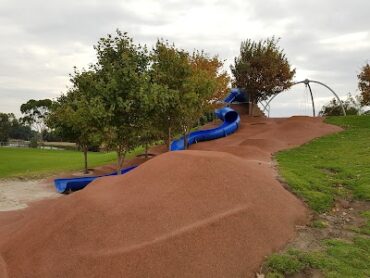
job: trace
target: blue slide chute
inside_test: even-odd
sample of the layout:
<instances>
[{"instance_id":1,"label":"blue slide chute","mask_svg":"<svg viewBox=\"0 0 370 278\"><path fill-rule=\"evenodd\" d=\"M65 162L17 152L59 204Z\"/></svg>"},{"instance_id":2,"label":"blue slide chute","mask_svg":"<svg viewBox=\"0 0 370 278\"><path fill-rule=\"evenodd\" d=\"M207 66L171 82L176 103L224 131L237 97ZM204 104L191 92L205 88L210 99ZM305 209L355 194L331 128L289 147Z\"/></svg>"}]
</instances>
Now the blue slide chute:
<instances>
[{"instance_id":1,"label":"blue slide chute","mask_svg":"<svg viewBox=\"0 0 370 278\"><path fill-rule=\"evenodd\" d=\"M238 129L240 121L239 114L234 110L226 106L215 110L216 117L224 122L221 125L215 128L206 130L200 130L192 132L188 135L188 144L190 145L198 142L211 140L223 137L233 133ZM60 193L65 193L82 189L95 179L108 176L116 175L116 172L110 174L99 176L54 179L55 189ZM224 99L224 103L229 104L233 102L247 102L246 94L239 89L232 89L229 95ZM183 137L181 139L175 140L171 143L171 151L184 150L184 142ZM121 174L125 174L138 166L133 166L121 170Z\"/></svg>"},{"instance_id":2,"label":"blue slide chute","mask_svg":"<svg viewBox=\"0 0 370 278\"><path fill-rule=\"evenodd\" d=\"M106 175L96 176L85 177L71 178L64 178L56 179L55 178L54 183L56 190L60 193L66 193L70 191L76 191L82 189L95 179L102 177L117 175L117 172L114 172ZM138 166L130 166L132 167L128 167L121 170L121 174L124 174L136 168Z\"/></svg>"},{"instance_id":3,"label":"blue slide chute","mask_svg":"<svg viewBox=\"0 0 370 278\"><path fill-rule=\"evenodd\" d=\"M215 110L216 117L224 122L221 125L215 128L206 130L202 130L194 131L188 134L188 144L190 145L199 142L212 140L223 137L235 132L239 128L240 119L239 114L234 110L226 106ZM246 102L246 96L242 90L238 89L232 89L229 95L224 99L224 103L230 104L235 101L240 102ZM184 150L184 139L182 136L181 138L173 141L170 147L171 151Z\"/></svg>"}]
</instances>

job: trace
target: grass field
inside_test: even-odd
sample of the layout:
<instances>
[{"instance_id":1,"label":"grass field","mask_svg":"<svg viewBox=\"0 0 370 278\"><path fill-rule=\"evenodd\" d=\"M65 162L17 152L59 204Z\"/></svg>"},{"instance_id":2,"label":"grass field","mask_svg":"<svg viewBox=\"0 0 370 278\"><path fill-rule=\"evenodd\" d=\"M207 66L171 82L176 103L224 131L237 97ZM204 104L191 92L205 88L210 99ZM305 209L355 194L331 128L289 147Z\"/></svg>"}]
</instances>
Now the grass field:
<instances>
[{"instance_id":1,"label":"grass field","mask_svg":"<svg viewBox=\"0 0 370 278\"><path fill-rule=\"evenodd\" d=\"M316 139L305 145L298 148L278 153L276 156L279 166L279 172L295 193L305 199L311 208L319 213L328 210L333 204L335 198L355 198L370 201L370 116L349 116L347 117L331 117L326 120L329 123L339 125L347 129L343 132Z\"/></svg>"},{"instance_id":2,"label":"grass field","mask_svg":"<svg viewBox=\"0 0 370 278\"><path fill-rule=\"evenodd\" d=\"M48 175L66 171L79 170L83 169L83 152L62 150L49 150L26 148L0 148L0 178L36 178L43 177ZM115 162L116 156L115 152L101 153L89 152L88 157L89 167L94 167ZM127 155L127 158L133 157L138 153L142 151L142 148L138 148Z\"/></svg>"},{"instance_id":3,"label":"grass field","mask_svg":"<svg viewBox=\"0 0 370 278\"><path fill-rule=\"evenodd\" d=\"M326 119L327 123L334 124L344 127L345 131L318 139L295 149L281 152L276 155L279 166L279 172L292 191L305 200L312 210L317 211L316 218L327 219L327 216L332 217L339 213L331 210L336 200L348 200L352 202L362 201L368 209L370 198L370 116L350 116L346 117L331 117ZM304 275L298 277L312 277L304 274L309 269L318 269L326 277L370 277L370 210L356 211L362 218L362 224L345 225L332 223L331 227L327 227L324 222L317 220L311 223L314 237L321 230L329 229L333 230L342 229L336 236L330 236L318 241L320 246L319 250L289 249L269 257L265 263L267 278L278 277L285 277L299 272ZM343 210L340 214L352 212Z\"/></svg>"}]
</instances>

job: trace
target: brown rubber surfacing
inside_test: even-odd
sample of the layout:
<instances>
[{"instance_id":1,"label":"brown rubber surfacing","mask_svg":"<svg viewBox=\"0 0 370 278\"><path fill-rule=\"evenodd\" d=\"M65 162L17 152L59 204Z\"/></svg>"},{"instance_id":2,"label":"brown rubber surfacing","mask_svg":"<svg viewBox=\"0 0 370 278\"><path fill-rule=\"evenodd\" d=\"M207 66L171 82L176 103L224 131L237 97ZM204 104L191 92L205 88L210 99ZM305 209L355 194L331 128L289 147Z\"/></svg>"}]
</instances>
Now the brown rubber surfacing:
<instances>
[{"instance_id":1,"label":"brown rubber surfacing","mask_svg":"<svg viewBox=\"0 0 370 278\"><path fill-rule=\"evenodd\" d=\"M337 132L340 128L323 123L321 118L295 117L287 119L267 119L243 117L240 129L233 135L217 140L196 144L187 151L166 153L153 158L126 175L98 179L83 190L55 200L42 202L22 211L0 215L0 275L11 277L253 277L265 256L283 247L295 234L295 226L306 224L308 213L303 203L283 188L275 178L276 174L271 164L271 153L301 144L321 135Z\"/></svg>"}]
</instances>

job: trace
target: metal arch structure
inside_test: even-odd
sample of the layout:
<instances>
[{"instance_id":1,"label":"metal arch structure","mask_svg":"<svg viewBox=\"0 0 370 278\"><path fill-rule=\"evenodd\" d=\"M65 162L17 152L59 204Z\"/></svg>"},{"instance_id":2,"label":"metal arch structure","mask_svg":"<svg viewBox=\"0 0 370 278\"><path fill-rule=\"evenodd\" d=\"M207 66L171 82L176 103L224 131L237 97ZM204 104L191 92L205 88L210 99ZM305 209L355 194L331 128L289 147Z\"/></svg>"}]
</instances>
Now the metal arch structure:
<instances>
[{"instance_id":1,"label":"metal arch structure","mask_svg":"<svg viewBox=\"0 0 370 278\"><path fill-rule=\"evenodd\" d=\"M334 95L341 107L343 115L346 116L346 112L344 108L343 104L339 97L332 88L331 88L327 85L319 81L318 81L306 79L305 80L293 83L293 85L292 86L300 84L305 84L309 89L311 98L313 115L315 118L316 114L315 109L315 105L312 90L310 84L311 83L319 84L320 85L326 88ZM263 112L267 112L269 117L270 111L270 105L271 101L280 93L274 95L268 100L264 103L260 102L263 107Z\"/></svg>"},{"instance_id":2,"label":"metal arch structure","mask_svg":"<svg viewBox=\"0 0 370 278\"><path fill-rule=\"evenodd\" d=\"M305 84L305 86L309 88L310 95L311 99L313 115L314 118L316 115L315 108L315 104L313 95L311 87L309 83L310 83L310 80L306 79L305 80L297 82L295 82L292 86L300 84Z\"/></svg>"}]
</instances>

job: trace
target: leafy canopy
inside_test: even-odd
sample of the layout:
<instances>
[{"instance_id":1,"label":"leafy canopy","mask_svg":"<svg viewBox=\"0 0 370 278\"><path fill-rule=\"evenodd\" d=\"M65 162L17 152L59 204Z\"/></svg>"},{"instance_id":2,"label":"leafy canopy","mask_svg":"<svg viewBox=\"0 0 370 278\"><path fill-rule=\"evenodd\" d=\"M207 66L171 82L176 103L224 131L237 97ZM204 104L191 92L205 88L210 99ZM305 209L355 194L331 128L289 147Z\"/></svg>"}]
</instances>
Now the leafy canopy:
<instances>
[{"instance_id":1,"label":"leafy canopy","mask_svg":"<svg viewBox=\"0 0 370 278\"><path fill-rule=\"evenodd\" d=\"M252 102L256 103L261 99L265 100L270 96L279 93L284 90L289 88L292 84L292 79L295 74L295 69L291 69L289 62L285 55L283 50L278 45L279 40L273 37L256 42L249 39L241 43L240 52L239 56L235 58L234 63L231 67L231 70L234 77L234 83L237 87L246 89L250 96Z\"/></svg>"},{"instance_id":2,"label":"leafy canopy","mask_svg":"<svg viewBox=\"0 0 370 278\"><path fill-rule=\"evenodd\" d=\"M185 134L191 129L201 116L211 108L212 101L223 98L226 92L229 79L227 73L221 70L223 63L216 57L209 57L202 51L194 51L192 55L184 50L176 48L175 44L170 44L166 41L158 40L151 54L152 65L150 71L151 80L157 87L158 99L158 105L156 117L161 130L163 134L167 133L171 138L171 132L181 132ZM167 141L171 141L169 137Z\"/></svg>"},{"instance_id":3,"label":"leafy canopy","mask_svg":"<svg viewBox=\"0 0 370 278\"><path fill-rule=\"evenodd\" d=\"M95 47L98 61L95 67L98 77L96 96L102 104L101 121L104 125L104 132L108 145L120 151L126 151L130 148L135 146L137 142L135 138L136 129L140 126L140 116L142 104L139 102L146 102L146 91L148 79L147 71L149 63L149 59L146 47L134 44L133 40L127 34L118 30L115 37L109 35L105 38L101 38Z\"/></svg>"},{"instance_id":4,"label":"leafy canopy","mask_svg":"<svg viewBox=\"0 0 370 278\"><path fill-rule=\"evenodd\" d=\"M71 75L71 81L73 85L66 94L59 97L56 102L54 102L51 108L51 111L47 119L47 124L52 128L58 131L65 140L75 142L82 147L86 147L99 144L100 140L99 135L99 114L100 104L94 98L95 83L94 79L96 78L94 71L87 71L79 72L75 70L74 75Z\"/></svg>"},{"instance_id":5,"label":"leafy canopy","mask_svg":"<svg viewBox=\"0 0 370 278\"><path fill-rule=\"evenodd\" d=\"M25 115L22 119L24 123L26 123L31 126L32 126L41 133L46 127L45 123L45 119L47 116L49 112L49 110L53 102L49 99L45 99L37 100L32 99L27 102L21 105L20 109L21 113Z\"/></svg>"},{"instance_id":6,"label":"leafy canopy","mask_svg":"<svg viewBox=\"0 0 370 278\"><path fill-rule=\"evenodd\" d=\"M364 65L361 72L358 76L358 86L361 93L361 95L362 101L361 99L361 104L365 106L370 105L370 66L369 64L365 64L367 65Z\"/></svg>"}]
</instances>

